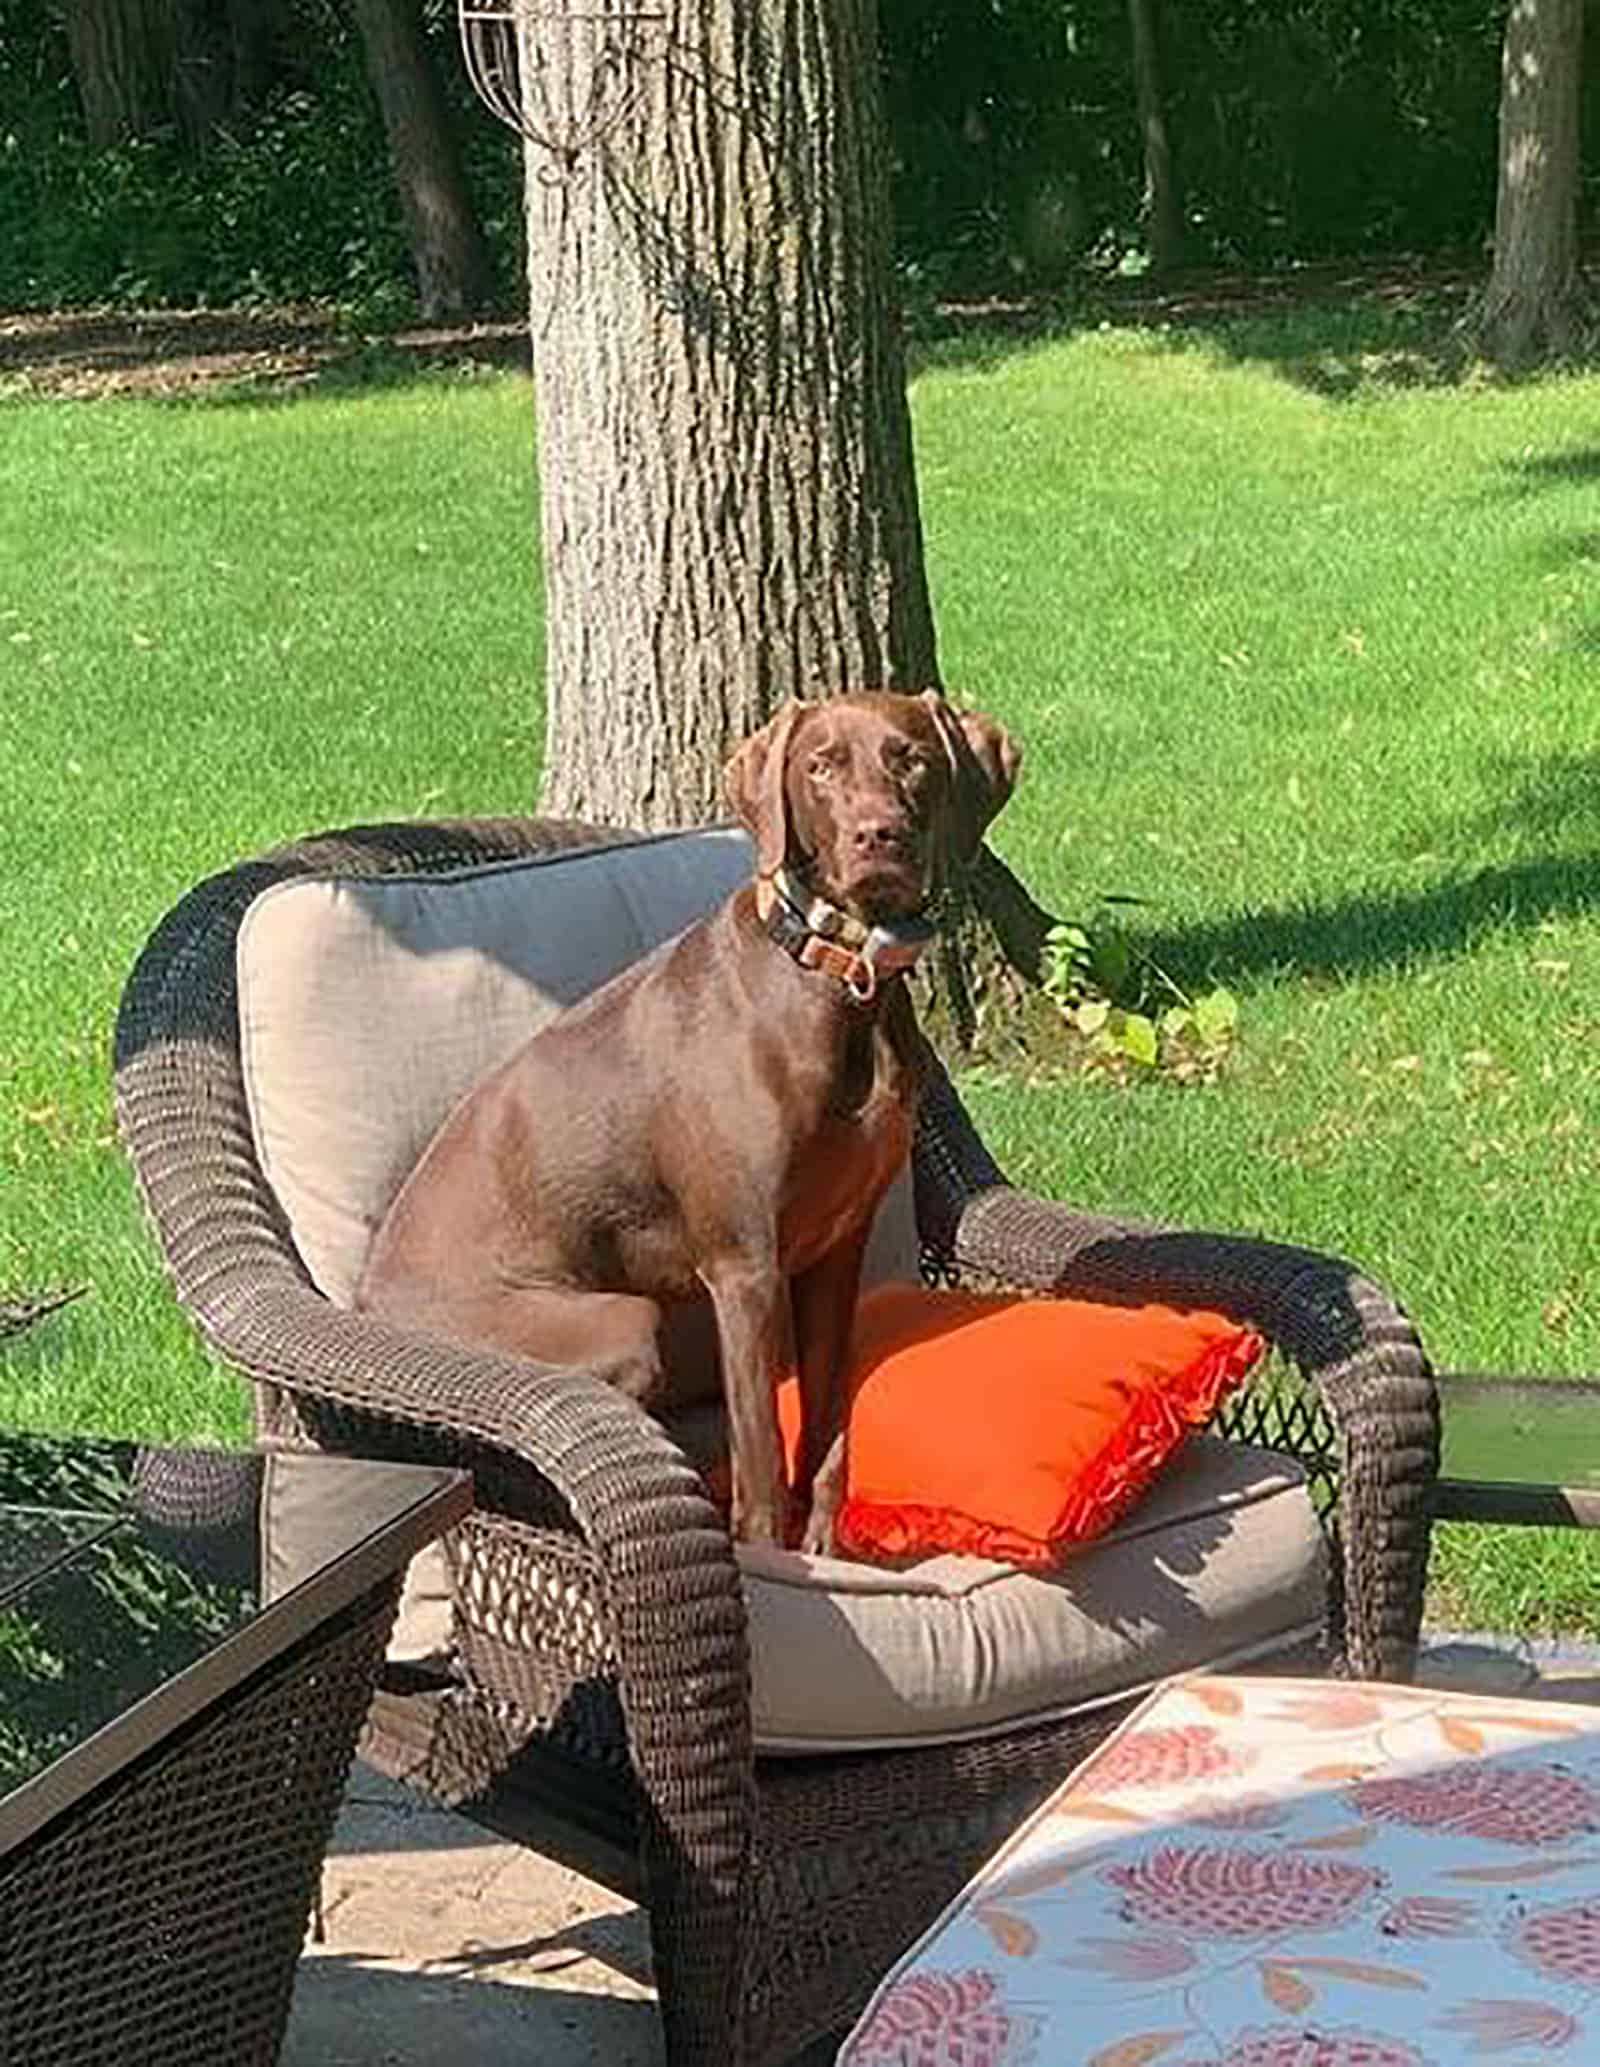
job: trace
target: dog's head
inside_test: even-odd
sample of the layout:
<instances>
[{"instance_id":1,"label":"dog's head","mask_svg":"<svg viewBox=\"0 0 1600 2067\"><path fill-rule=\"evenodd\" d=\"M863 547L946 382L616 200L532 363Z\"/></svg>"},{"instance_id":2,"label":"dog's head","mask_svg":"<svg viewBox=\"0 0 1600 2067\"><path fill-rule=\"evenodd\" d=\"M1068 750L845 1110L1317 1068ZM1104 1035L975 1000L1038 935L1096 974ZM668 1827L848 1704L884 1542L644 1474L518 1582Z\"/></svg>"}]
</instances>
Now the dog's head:
<instances>
[{"instance_id":1,"label":"dog's head","mask_svg":"<svg viewBox=\"0 0 1600 2067\"><path fill-rule=\"evenodd\" d=\"M1003 727L980 713L956 709L932 689L916 697L875 690L819 702L791 701L731 756L725 778L729 799L757 842L757 873L769 875L786 864L800 873L812 889L871 925L909 916L924 906L951 864L962 865L975 855L985 829L1013 790L1021 753Z\"/></svg>"}]
</instances>

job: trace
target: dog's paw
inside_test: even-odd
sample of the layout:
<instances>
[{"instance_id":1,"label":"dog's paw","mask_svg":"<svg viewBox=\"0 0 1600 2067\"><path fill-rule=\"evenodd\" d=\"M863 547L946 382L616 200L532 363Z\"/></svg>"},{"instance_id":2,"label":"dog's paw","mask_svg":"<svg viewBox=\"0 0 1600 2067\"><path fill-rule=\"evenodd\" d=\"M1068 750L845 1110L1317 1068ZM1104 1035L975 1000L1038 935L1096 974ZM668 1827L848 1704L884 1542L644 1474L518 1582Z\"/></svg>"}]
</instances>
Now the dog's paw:
<instances>
[{"instance_id":1,"label":"dog's paw","mask_svg":"<svg viewBox=\"0 0 1600 2067\"><path fill-rule=\"evenodd\" d=\"M799 1547L803 1554L822 1557L833 1555L835 1514L833 1503L813 1502L800 1536Z\"/></svg>"},{"instance_id":2,"label":"dog's paw","mask_svg":"<svg viewBox=\"0 0 1600 2067\"><path fill-rule=\"evenodd\" d=\"M746 1544L768 1544L783 1548L790 1539L785 1510L782 1504L758 1500L740 1500L736 1490L730 1514L731 1532L735 1541Z\"/></svg>"}]
</instances>

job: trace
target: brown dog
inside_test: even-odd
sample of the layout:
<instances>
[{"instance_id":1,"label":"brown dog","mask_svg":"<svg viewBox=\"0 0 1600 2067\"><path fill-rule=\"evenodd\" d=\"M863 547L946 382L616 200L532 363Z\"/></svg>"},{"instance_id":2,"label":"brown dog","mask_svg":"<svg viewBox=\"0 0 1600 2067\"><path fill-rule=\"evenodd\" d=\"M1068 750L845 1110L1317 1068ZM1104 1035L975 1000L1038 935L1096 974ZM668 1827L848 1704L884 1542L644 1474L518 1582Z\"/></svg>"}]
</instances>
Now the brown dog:
<instances>
[{"instance_id":1,"label":"brown dog","mask_svg":"<svg viewBox=\"0 0 1600 2067\"><path fill-rule=\"evenodd\" d=\"M1019 753L1000 726L928 692L919 698L876 691L815 704L792 702L732 756L726 778L731 800L757 842L756 877L719 908L541 1029L454 1111L408 1179L378 1234L357 1303L456 1339L592 1369L654 1411L703 1395L716 1360L687 1351L696 1309L714 1311L732 1454L734 1533L745 1540L786 1541L789 1531L774 1386L783 1369L799 1370L803 1429L796 1498L804 1548L826 1549L843 1477L841 1376L867 1235L881 1199L909 1152L918 1079L917 1038L903 975L931 934L923 914L949 863L969 860L1014 783Z\"/></svg>"}]
</instances>

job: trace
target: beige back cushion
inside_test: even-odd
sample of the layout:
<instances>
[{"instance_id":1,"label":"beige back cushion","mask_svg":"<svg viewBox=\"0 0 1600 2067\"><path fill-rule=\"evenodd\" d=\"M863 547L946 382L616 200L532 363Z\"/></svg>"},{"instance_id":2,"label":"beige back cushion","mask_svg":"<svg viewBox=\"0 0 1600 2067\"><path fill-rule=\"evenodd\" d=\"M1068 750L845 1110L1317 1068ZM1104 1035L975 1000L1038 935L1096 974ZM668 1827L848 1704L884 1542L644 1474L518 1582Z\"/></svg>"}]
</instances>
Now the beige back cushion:
<instances>
[{"instance_id":1,"label":"beige back cushion","mask_svg":"<svg viewBox=\"0 0 1600 2067\"><path fill-rule=\"evenodd\" d=\"M403 1180L448 1112L473 1085L550 1018L722 901L751 871L751 845L741 831L713 830L430 877L308 878L272 887L254 902L241 924L237 952L242 1060L248 1103L262 1163L313 1283L336 1303L349 1304L374 1235ZM917 1245L909 1173L904 1173L880 1211L868 1257L868 1280L917 1275Z\"/></svg>"}]
</instances>

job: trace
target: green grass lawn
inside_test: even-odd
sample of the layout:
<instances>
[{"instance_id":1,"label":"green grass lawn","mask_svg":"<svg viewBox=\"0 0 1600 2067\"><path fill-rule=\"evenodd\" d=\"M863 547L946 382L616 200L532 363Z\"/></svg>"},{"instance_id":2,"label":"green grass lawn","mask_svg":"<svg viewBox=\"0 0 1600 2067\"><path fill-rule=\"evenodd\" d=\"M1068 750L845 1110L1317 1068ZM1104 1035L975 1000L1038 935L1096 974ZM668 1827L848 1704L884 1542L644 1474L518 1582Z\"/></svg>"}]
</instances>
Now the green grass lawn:
<instances>
[{"instance_id":1,"label":"green grass lawn","mask_svg":"<svg viewBox=\"0 0 1600 2067\"><path fill-rule=\"evenodd\" d=\"M984 373L930 374L918 393L932 559L951 681L1014 719L1030 751L1025 787L995 841L1051 908L1083 913L1102 890L1143 894L1159 961L1192 984L1216 977L1241 995L1243 1041L1226 1085L1216 1092L984 1083L973 1096L1013 1175L1100 1204L1283 1233L1357 1254L1413 1308L1445 1366L1574 1371L1593 1365L1599 1265L1591 1191L1600 1146L1593 1091L1600 1064L1600 669L1600 380L1571 380L1511 391L1374 393L1335 403L1264 364L1122 332L1028 352Z\"/></svg>"},{"instance_id":2,"label":"green grass lawn","mask_svg":"<svg viewBox=\"0 0 1600 2067\"><path fill-rule=\"evenodd\" d=\"M0 923L5 989L0 1014L0 1283L92 1282L92 1296L5 1351L0 1413L17 1425L235 1434L244 1428L241 1388L210 1366L169 1311L110 1131L107 1055L117 994L140 944L177 891L241 854L319 825L444 812L527 808L538 765L540 633L530 396L517 381L440 381L279 403L0 403Z\"/></svg>"},{"instance_id":3,"label":"green grass lawn","mask_svg":"<svg viewBox=\"0 0 1600 2067\"><path fill-rule=\"evenodd\" d=\"M930 570L952 692L1002 714L1026 746L1025 780L994 841L1047 905L1078 916L1104 891L1139 893L1158 959L1182 980L1226 982L1242 1001L1238 1049L1215 1087L1023 1081L980 1070L966 1086L993 1147L1018 1181L1096 1207L1283 1235L1354 1255L1396 1290L1445 1368L1580 1372L1594 1364L1600 1261L1593 1204L1600 1060L1600 377L1511 387L1403 385L1373 372L1395 339L1336 310L1181 330L1094 329L1035 343L969 342L932 351L913 392ZM317 826L363 818L523 808L538 772L540 638L530 397L521 378L502 374L259 398L0 403L0 1283L90 1282L92 1295L0 1352L0 1418L13 1425L238 1435L243 1399L172 1316L110 1132L107 1049L119 987L145 933L184 886L244 851ZM1510 1578L1473 1532L1450 1532L1440 1563L1454 1613L1600 1618L1580 1539L1524 1543Z\"/></svg>"}]
</instances>

